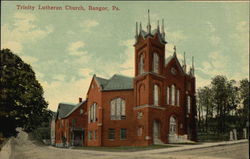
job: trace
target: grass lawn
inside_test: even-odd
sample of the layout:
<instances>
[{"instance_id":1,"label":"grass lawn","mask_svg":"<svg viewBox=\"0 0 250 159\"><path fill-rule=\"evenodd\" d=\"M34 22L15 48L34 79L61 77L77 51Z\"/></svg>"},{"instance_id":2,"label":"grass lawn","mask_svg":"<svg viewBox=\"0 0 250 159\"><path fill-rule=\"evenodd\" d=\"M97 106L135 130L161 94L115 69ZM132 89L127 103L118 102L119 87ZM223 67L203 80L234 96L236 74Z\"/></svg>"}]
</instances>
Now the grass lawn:
<instances>
[{"instance_id":1,"label":"grass lawn","mask_svg":"<svg viewBox=\"0 0 250 159\"><path fill-rule=\"evenodd\" d=\"M73 149L91 150L101 151L116 152L131 152L140 151L156 149L166 148L175 147L177 146L165 145L152 145L148 146L129 146L113 147L73 147Z\"/></svg>"}]
</instances>

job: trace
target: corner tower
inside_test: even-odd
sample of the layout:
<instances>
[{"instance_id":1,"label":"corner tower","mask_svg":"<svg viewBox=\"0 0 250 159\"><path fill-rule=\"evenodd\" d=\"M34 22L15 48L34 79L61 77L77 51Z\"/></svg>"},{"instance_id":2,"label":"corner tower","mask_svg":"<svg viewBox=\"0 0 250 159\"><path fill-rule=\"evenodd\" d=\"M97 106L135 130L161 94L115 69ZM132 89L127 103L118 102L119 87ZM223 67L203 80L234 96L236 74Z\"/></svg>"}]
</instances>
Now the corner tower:
<instances>
[{"instance_id":1,"label":"corner tower","mask_svg":"<svg viewBox=\"0 0 250 159\"><path fill-rule=\"evenodd\" d=\"M145 104L150 105L156 104L152 96L152 92L154 91L153 81L156 80L159 82L156 82L159 88L163 85L163 78L164 78L163 74L165 62L165 46L167 43L165 39L164 20L162 20L162 24L160 28L159 19L157 23L157 28L151 31L151 26L149 10L148 11L148 20L146 28L146 31L142 29L142 25L140 22L139 27L136 21L135 42L134 46L135 48L135 76L134 80L135 96L135 106L140 106ZM158 105L160 105L161 101L160 97L158 97ZM156 94L160 94L161 89L157 89L158 93Z\"/></svg>"}]
</instances>

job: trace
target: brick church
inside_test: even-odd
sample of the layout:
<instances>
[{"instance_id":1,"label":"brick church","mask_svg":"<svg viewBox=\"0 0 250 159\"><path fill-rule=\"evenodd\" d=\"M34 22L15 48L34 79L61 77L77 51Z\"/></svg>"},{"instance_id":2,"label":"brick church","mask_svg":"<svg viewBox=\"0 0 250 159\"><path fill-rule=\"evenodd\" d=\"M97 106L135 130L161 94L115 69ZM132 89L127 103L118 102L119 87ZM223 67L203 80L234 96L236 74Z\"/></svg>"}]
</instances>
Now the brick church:
<instances>
[{"instance_id":1,"label":"brick church","mask_svg":"<svg viewBox=\"0 0 250 159\"><path fill-rule=\"evenodd\" d=\"M158 21L157 29L151 30L150 18L148 14L148 22L145 31L140 24L136 24L136 28L134 50L134 58L135 62L134 69L135 72L134 77L128 77L116 74L108 79L102 78L95 75L93 77L86 95L86 100L79 99L79 103L75 104L59 103L55 119L54 144L59 147L80 146L145 146L153 144L174 143L187 142L196 141L196 115L195 92L195 81L193 60L189 72L187 68L184 54L184 60L181 66L177 56L175 47L173 55L165 60L165 46L167 42L165 38L164 23L160 26Z\"/></svg>"}]
</instances>

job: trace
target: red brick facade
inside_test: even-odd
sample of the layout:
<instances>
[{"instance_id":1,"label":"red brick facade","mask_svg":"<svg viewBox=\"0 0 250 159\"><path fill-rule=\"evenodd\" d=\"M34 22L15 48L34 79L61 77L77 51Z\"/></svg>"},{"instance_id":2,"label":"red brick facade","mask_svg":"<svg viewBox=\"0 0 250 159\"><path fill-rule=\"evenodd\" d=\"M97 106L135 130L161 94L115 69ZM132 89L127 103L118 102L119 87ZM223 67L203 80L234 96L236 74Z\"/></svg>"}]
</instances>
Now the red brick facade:
<instances>
[{"instance_id":1,"label":"red brick facade","mask_svg":"<svg viewBox=\"0 0 250 159\"><path fill-rule=\"evenodd\" d=\"M131 88L123 86L122 80L128 77L116 75L108 80L93 76L87 95L86 102L83 103L66 117L56 119L55 133L56 137L55 141L58 146L63 143L69 146L74 145L72 139L72 128L81 129L82 137L81 146L142 146L160 143L180 142L192 140L196 142L196 118L195 95L195 83L194 70L193 66L188 74L186 71L186 66L185 62L182 67L177 58L176 52L165 61L165 46L167 43L165 40L164 26L160 31L159 27L151 32L150 22L147 26L147 33L141 27L136 29L135 57L135 76L131 81ZM72 120L76 119L76 126L72 127ZM64 135L65 141L61 141ZM78 112L82 109L83 113Z\"/></svg>"}]
</instances>

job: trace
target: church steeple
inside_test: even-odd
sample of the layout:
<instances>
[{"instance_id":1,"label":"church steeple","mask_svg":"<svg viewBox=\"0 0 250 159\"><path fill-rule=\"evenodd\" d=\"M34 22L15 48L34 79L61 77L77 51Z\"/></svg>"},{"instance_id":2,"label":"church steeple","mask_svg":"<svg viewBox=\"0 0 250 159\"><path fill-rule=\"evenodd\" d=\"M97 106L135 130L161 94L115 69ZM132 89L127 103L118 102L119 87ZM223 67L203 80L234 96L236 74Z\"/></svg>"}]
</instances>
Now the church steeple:
<instances>
[{"instance_id":1,"label":"church steeple","mask_svg":"<svg viewBox=\"0 0 250 159\"><path fill-rule=\"evenodd\" d=\"M151 34L151 30L150 17L150 10L148 8L148 19L147 30L148 34Z\"/></svg>"},{"instance_id":2,"label":"church steeple","mask_svg":"<svg viewBox=\"0 0 250 159\"><path fill-rule=\"evenodd\" d=\"M176 46L175 45L173 49L174 49L173 57L174 56L176 56Z\"/></svg>"},{"instance_id":3,"label":"church steeple","mask_svg":"<svg viewBox=\"0 0 250 159\"><path fill-rule=\"evenodd\" d=\"M138 36L138 23L136 21L136 30L135 35L136 33L135 38L137 42Z\"/></svg>"},{"instance_id":4,"label":"church steeple","mask_svg":"<svg viewBox=\"0 0 250 159\"><path fill-rule=\"evenodd\" d=\"M162 33L161 32L162 36L162 37L165 41L165 37L164 24L164 19L162 19L162 29L161 27Z\"/></svg>"},{"instance_id":5,"label":"church steeple","mask_svg":"<svg viewBox=\"0 0 250 159\"><path fill-rule=\"evenodd\" d=\"M186 60L185 53L184 51L184 56L183 65L183 69L186 74Z\"/></svg>"}]
</instances>

